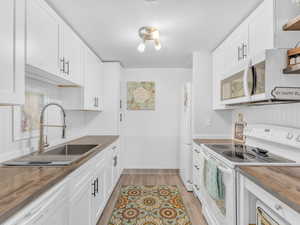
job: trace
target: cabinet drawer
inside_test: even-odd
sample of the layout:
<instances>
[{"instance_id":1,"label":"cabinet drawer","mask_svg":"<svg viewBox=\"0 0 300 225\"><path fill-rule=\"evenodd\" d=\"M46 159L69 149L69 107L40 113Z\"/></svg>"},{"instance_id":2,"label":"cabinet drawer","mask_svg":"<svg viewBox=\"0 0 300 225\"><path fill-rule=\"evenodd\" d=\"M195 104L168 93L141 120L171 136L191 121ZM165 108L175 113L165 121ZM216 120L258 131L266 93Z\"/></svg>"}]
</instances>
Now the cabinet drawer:
<instances>
[{"instance_id":1,"label":"cabinet drawer","mask_svg":"<svg viewBox=\"0 0 300 225\"><path fill-rule=\"evenodd\" d=\"M245 177L244 182L245 188L264 203L267 206L273 211L283 218L285 220L293 225L299 223L295 223L295 221L300 221L300 214L295 211L285 204L266 191L262 188L251 181Z\"/></svg>"}]
</instances>

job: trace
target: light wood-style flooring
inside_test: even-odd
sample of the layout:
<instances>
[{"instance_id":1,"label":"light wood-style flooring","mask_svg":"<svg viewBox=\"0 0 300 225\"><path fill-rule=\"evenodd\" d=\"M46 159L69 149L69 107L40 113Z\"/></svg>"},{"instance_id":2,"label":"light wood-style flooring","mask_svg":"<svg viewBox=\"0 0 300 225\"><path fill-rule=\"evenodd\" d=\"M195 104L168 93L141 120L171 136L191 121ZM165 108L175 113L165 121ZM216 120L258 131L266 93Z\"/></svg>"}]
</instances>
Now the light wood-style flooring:
<instances>
[{"instance_id":1,"label":"light wood-style flooring","mask_svg":"<svg viewBox=\"0 0 300 225\"><path fill-rule=\"evenodd\" d=\"M157 173L145 173L134 171L136 172L128 172L122 175L119 182L114 191L97 225L107 225L109 221L111 215L116 201L119 195L119 192L122 185L177 185L181 192L182 197L186 208L189 215L191 219L192 225L207 225L207 224L201 212L201 205L198 199L196 199L192 193L186 191L184 187L178 174L170 172L166 173L161 172Z\"/></svg>"}]
</instances>

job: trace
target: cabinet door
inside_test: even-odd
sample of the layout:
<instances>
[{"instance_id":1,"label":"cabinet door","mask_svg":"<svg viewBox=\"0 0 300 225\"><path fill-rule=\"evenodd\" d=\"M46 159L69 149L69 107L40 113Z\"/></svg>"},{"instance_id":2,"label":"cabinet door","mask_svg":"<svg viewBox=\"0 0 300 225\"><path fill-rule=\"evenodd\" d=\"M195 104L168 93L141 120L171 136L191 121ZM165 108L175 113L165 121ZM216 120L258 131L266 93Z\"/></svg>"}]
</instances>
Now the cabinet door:
<instances>
[{"instance_id":1,"label":"cabinet door","mask_svg":"<svg viewBox=\"0 0 300 225\"><path fill-rule=\"evenodd\" d=\"M0 35L0 44L1 48L0 57L0 66L1 70L0 83L0 105L7 105L22 104L24 103L25 73L25 1L21 0L0 0L0 24L1 28Z\"/></svg>"},{"instance_id":2,"label":"cabinet door","mask_svg":"<svg viewBox=\"0 0 300 225\"><path fill-rule=\"evenodd\" d=\"M66 202L64 202L59 206L55 208L53 212L49 213L49 214L46 218L44 225L68 225L68 206Z\"/></svg>"},{"instance_id":3,"label":"cabinet door","mask_svg":"<svg viewBox=\"0 0 300 225\"><path fill-rule=\"evenodd\" d=\"M30 0L26 2L28 3L27 12L27 64L46 72L52 74L59 75L60 71L59 46L59 22L57 18L54 14L49 8L46 3L40 0Z\"/></svg>"},{"instance_id":4,"label":"cabinet door","mask_svg":"<svg viewBox=\"0 0 300 225\"><path fill-rule=\"evenodd\" d=\"M101 215L106 204L107 199L106 192L106 181L105 177L106 175L105 164L105 160L102 160L98 163L97 163L95 171L96 171L94 180L93 181L95 186L92 206L93 210L93 224L96 224Z\"/></svg>"},{"instance_id":5,"label":"cabinet door","mask_svg":"<svg viewBox=\"0 0 300 225\"><path fill-rule=\"evenodd\" d=\"M92 204L91 199L92 201L91 185L89 181L89 179L81 188L72 198L70 202L70 215L69 220L71 225L92 225L91 221L92 217L92 211L91 206Z\"/></svg>"},{"instance_id":6,"label":"cabinet door","mask_svg":"<svg viewBox=\"0 0 300 225\"><path fill-rule=\"evenodd\" d=\"M96 111L100 109L100 90L100 82L101 70L100 61L97 57L91 50L87 49L86 48L85 55L85 71L84 78L85 82L84 93L84 103L85 107L83 107L87 110L94 110Z\"/></svg>"},{"instance_id":7,"label":"cabinet door","mask_svg":"<svg viewBox=\"0 0 300 225\"><path fill-rule=\"evenodd\" d=\"M106 159L106 183L106 198L109 198L111 193L112 193L113 187L113 152L114 151L110 150L107 152Z\"/></svg>"},{"instance_id":8,"label":"cabinet door","mask_svg":"<svg viewBox=\"0 0 300 225\"><path fill-rule=\"evenodd\" d=\"M249 46L250 56L254 56L261 53L262 52L267 49L272 49L274 46L274 5L273 1L264 1L254 12L250 17L249 20Z\"/></svg>"},{"instance_id":9,"label":"cabinet door","mask_svg":"<svg viewBox=\"0 0 300 225\"><path fill-rule=\"evenodd\" d=\"M82 85L83 79L83 61L82 63L83 44L79 38L77 36L72 30L71 28L65 25L66 26L61 26L62 30L61 32L62 34L62 43L63 49L62 53L65 65L64 67L64 71L62 71L62 76L64 76L66 80L67 79L79 85Z\"/></svg>"}]
</instances>

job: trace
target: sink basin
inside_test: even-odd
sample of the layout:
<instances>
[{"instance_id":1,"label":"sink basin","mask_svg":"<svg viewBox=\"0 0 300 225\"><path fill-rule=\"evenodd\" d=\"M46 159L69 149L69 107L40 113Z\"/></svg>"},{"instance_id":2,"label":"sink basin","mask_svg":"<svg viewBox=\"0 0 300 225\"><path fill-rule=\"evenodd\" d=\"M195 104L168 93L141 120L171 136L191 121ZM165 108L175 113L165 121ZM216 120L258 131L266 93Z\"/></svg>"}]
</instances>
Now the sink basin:
<instances>
[{"instance_id":1,"label":"sink basin","mask_svg":"<svg viewBox=\"0 0 300 225\"><path fill-rule=\"evenodd\" d=\"M96 147L98 145L65 145L42 153L42 155L82 155L88 152L92 149Z\"/></svg>"},{"instance_id":2,"label":"sink basin","mask_svg":"<svg viewBox=\"0 0 300 225\"><path fill-rule=\"evenodd\" d=\"M26 156L13 160L5 162L2 164L9 166L66 166L80 159L86 155L98 145L61 145L63 146L56 147L45 152L40 154L34 154Z\"/></svg>"}]
</instances>

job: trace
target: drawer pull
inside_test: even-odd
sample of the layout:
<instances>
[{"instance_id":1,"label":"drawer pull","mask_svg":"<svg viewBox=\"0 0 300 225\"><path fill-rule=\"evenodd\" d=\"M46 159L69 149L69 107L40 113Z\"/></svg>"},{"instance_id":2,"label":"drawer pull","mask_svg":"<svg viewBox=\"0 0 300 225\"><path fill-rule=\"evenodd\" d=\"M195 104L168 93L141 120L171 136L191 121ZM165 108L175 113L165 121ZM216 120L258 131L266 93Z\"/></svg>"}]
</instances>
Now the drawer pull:
<instances>
[{"instance_id":1,"label":"drawer pull","mask_svg":"<svg viewBox=\"0 0 300 225\"><path fill-rule=\"evenodd\" d=\"M195 152L199 154L201 152L199 150L195 149L194 150Z\"/></svg>"},{"instance_id":2,"label":"drawer pull","mask_svg":"<svg viewBox=\"0 0 300 225\"><path fill-rule=\"evenodd\" d=\"M193 166L198 170L201 169L196 165Z\"/></svg>"},{"instance_id":3,"label":"drawer pull","mask_svg":"<svg viewBox=\"0 0 300 225\"><path fill-rule=\"evenodd\" d=\"M276 211L277 209L278 211L283 209L283 207L281 205L277 204L275 206Z\"/></svg>"}]
</instances>

